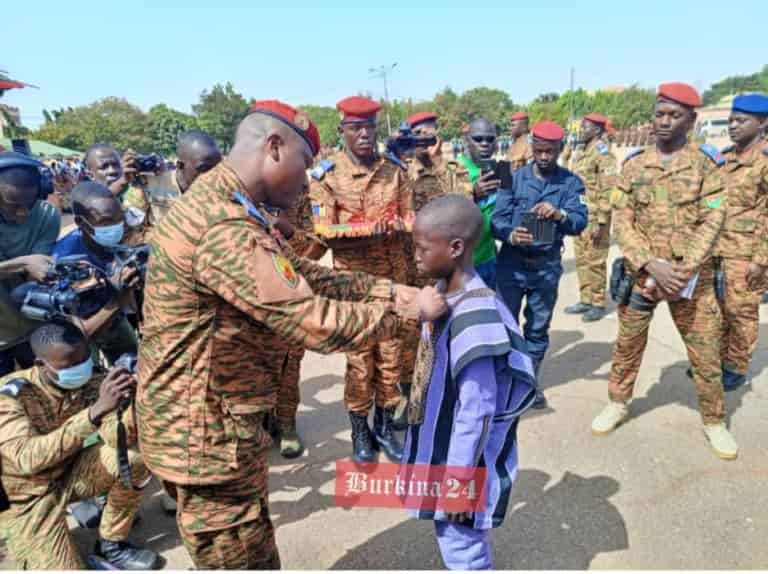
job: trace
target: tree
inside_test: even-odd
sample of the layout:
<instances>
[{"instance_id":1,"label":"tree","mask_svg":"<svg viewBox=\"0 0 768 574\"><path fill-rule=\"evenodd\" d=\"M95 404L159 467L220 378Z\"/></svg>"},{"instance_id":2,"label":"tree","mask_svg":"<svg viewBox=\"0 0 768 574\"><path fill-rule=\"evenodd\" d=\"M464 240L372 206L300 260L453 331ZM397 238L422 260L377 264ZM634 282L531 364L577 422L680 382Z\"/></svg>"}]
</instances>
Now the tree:
<instances>
[{"instance_id":1,"label":"tree","mask_svg":"<svg viewBox=\"0 0 768 574\"><path fill-rule=\"evenodd\" d=\"M320 135L321 144L335 146L339 140L338 130L339 122L339 116L335 108L324 106L306 105L299 108L302 111L316 124Z\"/></svg>"},{"instance_id":2,"label":"tree","mask_svg":"<svg viewBox=\"0 0 768 574\"><path fill-rule=\"evenodd\" d=\"M167 156L174 155L176 151L176 141L179 133L196 127L197 123L194 117L170 108L165 104L159 104L152 107L149 111L148 115L149 137L151 144L152 150Z\"/></svg>"},{"instance_id":3,"label":"tree","mask_svg":"<svg viewBox=\"0 0 768 574\"><path fill-rule=\"evenodd\" d=\"M121 151L130 148L140 152L151 152L151 143L147 133L148 124L147 117L142 110L123 99L110 97L103 99L88 105L53 112L39 129L31 135L35 138L72 149L83 150L96 143L109 143Z\"/></svg>"},{"instance_id":4,"label":"tree","mask_svg":"<svg viewBox=\"0 0 768 574\"><path fill-rule=\"evenodd\" d=\"M726 96L747 92L768 92L768 65L764 65L761 71L747 76L731 76L713 84L710 88L703 93L703 100L705 105L711 105L716 103Z\"/></svg>"},{"instance_id":5,"label":"tree","mask_svg":"<svg viewBox=\"0 0 768 574\"><path fill-rule=\"evenodd\" d=\"M209 91L202 91L199 103L193 106L193 111L197 118L199 126L217 140L223 151L227 152L233 145L236 128L240 121L244 118L248 111L248 103L242 95L235 91L231 83L225 85L217 84Z\"/></svg>"}]
</instances>

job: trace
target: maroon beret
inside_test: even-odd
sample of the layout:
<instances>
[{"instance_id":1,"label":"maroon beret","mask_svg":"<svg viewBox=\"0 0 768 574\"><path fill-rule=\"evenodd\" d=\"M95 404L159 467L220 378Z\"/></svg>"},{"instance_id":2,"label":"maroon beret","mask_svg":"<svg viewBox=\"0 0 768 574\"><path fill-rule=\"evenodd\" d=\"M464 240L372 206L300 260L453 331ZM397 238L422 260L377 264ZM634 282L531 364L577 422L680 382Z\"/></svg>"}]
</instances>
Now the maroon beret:
<instances>
[{"instance_id":1,"label":"maroon beret","mask_svg":"<svg viewBox=\"0 0 768 574\"><path fill-rule=\"evenodd\" d=\"M528 119L529 117L528 113L523 111L519 112L515 112L509 115L510 119L511 120L521 120Z\"/></svg>"},{"instance_id":2,"label":"maroon beret","mask_svg":"<svg viewBox=\"0 0 768 574\"><path fill-rule=\"evenodd\" d=\"M349 120L353 121L358 120L367 120L376 116L381 107L379 103L368 98L360 96L353 96L341 100L336 104L336 108L341 113L342 121Z\"/></svg>"},{"instance_id":3,"label":"maroon beret","mask_svg":"<svg viewBox=\"0 0 768 574\"><path fill-rule=\"evenodd\" d=\"M672 82L660 84L657 91L657 99L665 99L673 101L689 107L699 107L703 103L700 95L695 88L685 83Z\"/></svg>"},{"instance_id":4,"label":"maroon beret","mask_svg":"<svg viewBox=\"0 0 768 574\"><path fill-rule=\"evenodd\" d=\"M407 121L411 128L412 128L421 123L428 122L432 122L436 121L440 118L437 114L430 112L419 112L413 114L407 118Z\"/></svg>"},{"instance_id":5,"label":"maroon beret","mask_svg":"<svg viewBox=\"0 0 768 574\"><path fill-rule=\"evenodd\" d=\"M284 122L303 138L311 148L313 156L318 153L320 146L320 139L318 130L314 123L302 112L288 105L277 100L262 100L253 102L250 107L250 113L259 113L273 117Z\"/></svg>"},{"instance_id":6,"label":"maroon beret","mask_svg":"<svg viewBox=\"0 0 768 574\"><path fill-rule=\"evenodd\" d=\"M586 114L583 118L584 119L600 125L605 126L608 124L608 118L600 114L595 113Z\"/></svg>"},{"instance_id":7,"label":"maroon beret","mask_svg":"<svg viewBox=\"0 0 768 574\"><path fill-rule=\"evenodd\" d=\"M534 138L552 141L561 141L565 135L563 128L555 122L547 120L534 124L532 131L532 135Z\"/></svg>"}]
</instances>

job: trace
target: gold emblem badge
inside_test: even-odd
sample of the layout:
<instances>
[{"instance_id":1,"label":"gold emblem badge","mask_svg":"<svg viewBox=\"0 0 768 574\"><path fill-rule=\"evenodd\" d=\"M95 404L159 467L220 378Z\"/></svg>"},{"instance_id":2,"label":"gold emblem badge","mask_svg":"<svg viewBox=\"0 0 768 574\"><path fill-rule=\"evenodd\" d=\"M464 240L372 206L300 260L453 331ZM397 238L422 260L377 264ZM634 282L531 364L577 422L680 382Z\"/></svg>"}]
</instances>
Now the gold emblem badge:
<instances>
[{"instance_id":1,"label":"gold emblem badge","mask_svg":"<svg viewBox=\"0 0 768 574\"><path fill-rule=\"evenodd\" d=\"M295 115L294 123L297 127L303 131L309 130L310 123L309 118L303 113L300 112Z\"/></svg>"},{"instance_id":2,"label":"gold emblem badge","mask_svg":"<svg viewBox=\"0 0 768 574\"><path fill-rule=\"evenodd\" d=\"M299 278L289 260L280 254L273 254L272 257L273 263L279 275L285 282L289 286L294 289L298 287L299 282Z\"/></svg>"}]
</instances>

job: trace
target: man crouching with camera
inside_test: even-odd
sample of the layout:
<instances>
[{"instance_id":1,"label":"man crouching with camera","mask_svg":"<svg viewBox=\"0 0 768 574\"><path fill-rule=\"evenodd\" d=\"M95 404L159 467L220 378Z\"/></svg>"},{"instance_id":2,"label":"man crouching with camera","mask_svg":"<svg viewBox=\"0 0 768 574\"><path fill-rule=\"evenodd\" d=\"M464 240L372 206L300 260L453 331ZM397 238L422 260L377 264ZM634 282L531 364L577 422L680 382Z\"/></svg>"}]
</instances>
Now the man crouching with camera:
<instances>
[{"instance_id":1,"label":"man crouching with camera","mask_svg":"<svg viewBox=\"0 0 768 574\"><path fill-rule=\"evenodd\" d=\"M131 250L121 246L126 230L125 218L120 203L107 187L92 181L79 183L72 192L72 207L77 228L59 240L54 247L53 256L57 259L79 255L84 256L85 260L109 278L114 288L89 295L89 307L96 307L95 312L87 314L83 321L84 330L91 336L93 345L102 352L110 364L125 353L137 353L138 343L134 328L128 320L125 311L138 311L134 296L140 284L140 274L137 268L122 266L120 254Z\"/></svg>"},{"instance_id":2,"label":"man crouching with camera","mask_svg":"<svg viewBox=\"0 0 768 574\"><path fill-rule=\"evenodd\" d=\"M124 367L114 367L105 375L94 372L89 345L84 334L71 323L54 322L44 324L32 333L30 342L35 358L35 366L0 379L0 476L2 488L0 526L7 533L7 544L18 569L53 570L85 569L86 565L72 541L66 522L65 509L73 501L108 493L108 501L101 522L95 556L89 557L90 566L134 570L156 569L161 559L153 551L137 548L126 542L142 497L142 490L152 479L136 447L136 432L132 402L127 409L125 402L133 396L136 380ZM131 485L121 482L118 460L118 408L126 408L121 418L125 433ZM101 436L98 444L84 449L83 442L95 431Z\"/></svg>"}]
</instances>

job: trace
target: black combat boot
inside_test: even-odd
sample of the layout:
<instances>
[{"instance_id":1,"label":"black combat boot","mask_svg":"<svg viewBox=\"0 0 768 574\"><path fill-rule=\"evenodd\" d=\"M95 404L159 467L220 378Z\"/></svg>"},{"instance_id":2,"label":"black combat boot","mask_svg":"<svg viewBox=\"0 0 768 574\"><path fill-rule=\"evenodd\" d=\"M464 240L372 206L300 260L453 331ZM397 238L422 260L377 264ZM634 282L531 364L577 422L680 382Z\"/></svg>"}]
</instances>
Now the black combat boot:
<instances>
[{"instance_id":1,"label":"black combat boot","mask_svg":"<svg viewBox=\"0 0 768 574\"><path fill-rule=\"evenodd\" d=\"M541 389L539 378L539 372L541 361L533 361L534 370L537 382L536 393L535 398L532 404L531 403L531 408L536 409L544 409L548 407L548 403L546 398Z\"/></svg>"},{"instance_id":2,"label":"black combat boot","mask_svg":"<svg viewBox=\"0 0 768 574\"><path fill-rule=\"evenodd\" d=\"M368 424L367 413L360 413L350 412L349 415L352 427L353 457L353 462L364 463L374 462L375 458L375 454L374 450L378 450Z\"/></svg>"},{"instance_id":3,"label":"black combat boot","mask_svg":"<svg viewBox=\"0 0 768 574\"><path fill-rule=\"evenodd\" d=\"M394 433L393 422L394 408L384 409L376 406L374 417L374 432L375 438L381 448L392 462L400 462L403 455L403 447L397 438Z\"/></svg>"},{"instance_id":4,"label":"black combat boot","mask_svg":"<svg viewBox=\"0 0 768 574\"><path fill-rule=\"evenodd\" d=\"M161 568L162 562L159 555L151 550L138 548L125 541L114 542L99 538L96 544L95 553L98 557L102 558L107 561L110 565L119 570L155 570Z\"/></svg>"},{"instance_id":5,"label":"black combat boot","mask_svg":"<svg viewBox=\"0 0 768 574\"><path fill-rule=\"evenodd\" d=\"M392 427L395 431L402 431L406 430L408 426L407 415L409 399L410 399L411 384L401 384L402 392L402 396L400 402L394 412Z\"/></svg>"}]
</instances>

